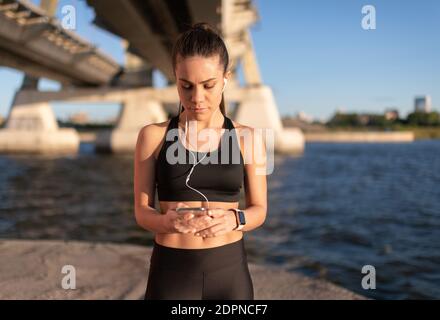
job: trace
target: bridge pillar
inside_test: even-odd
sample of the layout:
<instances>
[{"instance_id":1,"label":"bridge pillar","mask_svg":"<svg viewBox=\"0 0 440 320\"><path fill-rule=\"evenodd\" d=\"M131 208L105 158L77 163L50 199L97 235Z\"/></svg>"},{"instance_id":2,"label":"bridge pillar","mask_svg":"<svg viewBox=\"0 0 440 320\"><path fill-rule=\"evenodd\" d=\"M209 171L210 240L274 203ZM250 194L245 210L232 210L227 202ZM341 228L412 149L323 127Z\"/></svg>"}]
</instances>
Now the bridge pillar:
<instances>
[{"instance_id":1,"label":"bridge pillar","mask_svg":"<svg viewBox=\"0 0 440 320\"><path fill-rule=\"evenodd\" d=\"M121 111L119 115L115 129L106 131L99 134L97 136L95 147L97 151L119 153L127 153L134 152L138 134L140 129L144 126L153 123L166 121L168 117L164 110L162 105L159 101L147 98L139 94L133 94L123 100Z\"/></svg>"},{"instance_id":2,"label":"bridge pillar","mask_svg":"<svg viewBox=\"0 0 440 320\"><path fill-rule=\"evenodd\" d=\"M30 102L25 92L19 92L16 95L4 128L0 130L0 152L9 153L75 153L78 151L80 140L76 130L69 128L59 128L54 114L48 102Z\"/></svg>"},{"instance_id":3,"label":"bridge pillar","mask_svg":"<svg viewBox=\"0 0 440 320\"><path fill-rule=\"evenodd\" d=\"M302 153L304 149L304 136L301 130L297 128L283 128L281 120L271 88L263 85L249 87L245 89L240 103L237 107L235 114L234 120L242 124L257 128L270 128L274 130L274 152L282 154L291 154Z\"/></svg>"}]
</instances>

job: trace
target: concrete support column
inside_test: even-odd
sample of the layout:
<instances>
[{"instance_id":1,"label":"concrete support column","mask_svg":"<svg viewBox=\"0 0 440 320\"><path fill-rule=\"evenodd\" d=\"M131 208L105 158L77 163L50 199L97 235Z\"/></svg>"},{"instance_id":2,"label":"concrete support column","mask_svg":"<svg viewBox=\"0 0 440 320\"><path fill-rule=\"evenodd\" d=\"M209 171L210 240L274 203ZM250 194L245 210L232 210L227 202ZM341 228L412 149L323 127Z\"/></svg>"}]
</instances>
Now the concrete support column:
<instances>
[{"instance_id":1,"label":"concrete support column","mask_svg":"<svg viewBox=\"0 0 440 320\"><path fill-rule=\"evenodd\" d=\"M258 64L253 46L251 35L249 30L244 31L244 37L247 44L247 48L242 58L243 72L247 85L258 85L262 84L262 81L259 69Z\"/></svg>"},{"instance_id":2,"label":"concrete support column","mask_svg":"<svg viewBox=\"0 0 440 320\"><path fill-rule=\"evenodd\" d=\"M0 152L13 153L76 153L79 147L80 138L75 129L68 128L59 128L54 114L48 102L32 102L28 100L26 94L22 92L17 92L15 99L4 128L0 130Z\"/></svg>"},{"instance_id":3,"label":"concrete support column","mask_svg":"<svg viewBox=\"0 0 440 320\"><path fill-rule=\"evenodd\" d=\"M304 149L304 136L301 130L297 128L292 128L284 129L282 124L271 88L267 86L262 85L246 88L241 102L237 107L234 120L242 124L257 128L269 128L274 130L275 145L273 150L277 153L302 153Z\"/></svg>"},{"instance_id":4,"label":"concrete support column","mask_svg":"<svg viewBox=\"0 0 440 320\"><path fill-rule=\"evenodd\" d=\"M140 95L133 95L126 98L122 105L121 111L115 129L111 131L106 131L97 135L96 146L97 151L120 153L127 153L134 152L138 134L140 129L144 126L153 123L166 121L168 117L163 108L162 104L155 100L149 100L144 98Z\"/></svg>"}]
</instances>

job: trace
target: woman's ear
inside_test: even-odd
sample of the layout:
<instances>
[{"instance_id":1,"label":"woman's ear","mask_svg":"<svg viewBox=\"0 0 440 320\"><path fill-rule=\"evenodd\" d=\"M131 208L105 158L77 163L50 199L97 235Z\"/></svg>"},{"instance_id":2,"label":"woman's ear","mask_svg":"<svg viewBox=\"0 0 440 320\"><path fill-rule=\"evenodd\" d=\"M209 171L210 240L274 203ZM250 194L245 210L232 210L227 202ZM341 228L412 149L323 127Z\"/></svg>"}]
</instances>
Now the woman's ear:
<instances>
[{"instance_id":1,"label":"woman's ear","mask_svg":"<svg viewBox=\"0 0 440 320\"><path fill-rule=\"evenodd\" d=\"M231 71L229 70L225 72L224 77L226 80L227 81L228 81L231 75Z\"/></svg>"}]
</instances>

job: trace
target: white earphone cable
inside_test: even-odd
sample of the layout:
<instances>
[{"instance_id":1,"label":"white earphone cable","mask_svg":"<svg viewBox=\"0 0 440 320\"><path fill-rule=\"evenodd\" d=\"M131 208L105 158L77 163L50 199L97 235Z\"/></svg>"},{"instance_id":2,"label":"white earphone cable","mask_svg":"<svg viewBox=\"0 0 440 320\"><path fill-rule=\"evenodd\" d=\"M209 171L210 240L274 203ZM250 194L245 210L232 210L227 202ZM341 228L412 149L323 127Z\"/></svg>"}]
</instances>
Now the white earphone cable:
<instances>
[{"instance_id":1,"label":"white earphone cable","mask_svg":"<svg viewBox=\"0 0 440 320\"><path fill-rule=\"evenodd\" d=\"M192 173L194 170L195 166L199 164L207 155L208 153L205 154L200 160L196 162L196 158L192 151L188 149L187 149L192 156L193 156L194 162L194 163L186 179L186 183L185 181L187 187L200 194L206 200L208 208L209 210L209 201L208 199L203 193L192 187L188 184L189 181ZM188 124L187 120L187 116L186 115L185 128L185 143L186 145L187 131L187 124Z\"/></svg>"},{"instance_id":2,"label":"white earphone cable","mask_svg":"<svg viewBox=\"0 0 440 320\"><path fill-rule=\"evenodd\" d=\"M207 156L208 152L198 161L196 163L196 157L193 153L192 151L185 147L193 157L194 161L194 163L186 179L185 183L187 187L198 193L206 200L208 209L210 208L208 199L203 193L192 187L188 184L189 181L192 173L193 173L195 167ZM187 141L188 122L187 115L186 113L185 124L185 131L184 142L186 145ZM222 94L223 92L227 83L227 79L225 77L224 79L224 85L222 90ZM212 118L214 114L210 116L212 120ZM217 112L219 108L216 108L218 109L214 112Z\"/></svg>"}]
</instances>

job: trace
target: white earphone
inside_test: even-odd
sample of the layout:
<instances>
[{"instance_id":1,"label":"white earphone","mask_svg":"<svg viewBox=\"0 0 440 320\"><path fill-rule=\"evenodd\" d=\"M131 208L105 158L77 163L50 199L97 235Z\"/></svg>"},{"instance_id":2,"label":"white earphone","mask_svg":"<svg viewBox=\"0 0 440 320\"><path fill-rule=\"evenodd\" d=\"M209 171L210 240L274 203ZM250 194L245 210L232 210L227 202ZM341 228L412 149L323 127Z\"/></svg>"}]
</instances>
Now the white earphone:
<instances>
[{"instance_id":1,"label":"white earphone","mask_svg":"<svg viewBox=\"0 0 440 320\"><path fill-rule=\"evenodd\" d=\"M226 85L228 81L225 77L224 79L224 85L222 90L222 94L224 92Z\"/></svg>"}]
</instances>

